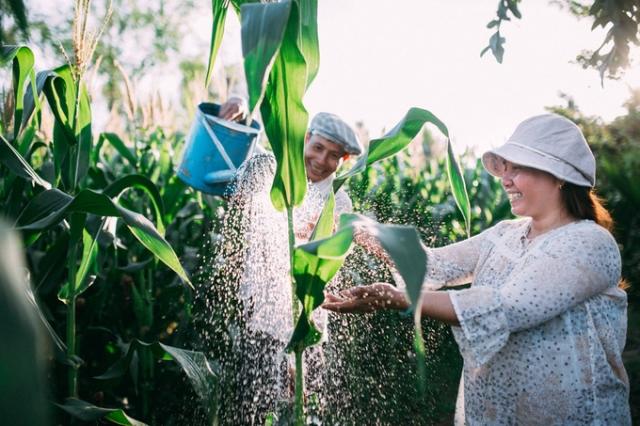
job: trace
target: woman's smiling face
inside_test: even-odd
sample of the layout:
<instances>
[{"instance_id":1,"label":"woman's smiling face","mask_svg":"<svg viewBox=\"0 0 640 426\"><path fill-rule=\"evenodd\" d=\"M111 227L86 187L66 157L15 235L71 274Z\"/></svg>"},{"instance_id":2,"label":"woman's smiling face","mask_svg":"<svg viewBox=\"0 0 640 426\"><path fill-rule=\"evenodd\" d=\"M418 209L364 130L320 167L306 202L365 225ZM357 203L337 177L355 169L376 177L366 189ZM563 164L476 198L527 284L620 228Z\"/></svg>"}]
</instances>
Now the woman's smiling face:
<instances>
[{"instance_id":1,"label":"woman's smiling face","mask_svg":"<svg viewBox=\"0 0 640 426\"><path fill-rule=\"evenodd\" d=\"M511 210L514 215L521 216L526 216L534 218L540 218L550 213L556 212L563 207L561 196L561 181L554 176L546 172L532 168L520 165L503 160L504 170L501 176L502 184L508 196L511 206Z\"/></svg>"}]
</instances>

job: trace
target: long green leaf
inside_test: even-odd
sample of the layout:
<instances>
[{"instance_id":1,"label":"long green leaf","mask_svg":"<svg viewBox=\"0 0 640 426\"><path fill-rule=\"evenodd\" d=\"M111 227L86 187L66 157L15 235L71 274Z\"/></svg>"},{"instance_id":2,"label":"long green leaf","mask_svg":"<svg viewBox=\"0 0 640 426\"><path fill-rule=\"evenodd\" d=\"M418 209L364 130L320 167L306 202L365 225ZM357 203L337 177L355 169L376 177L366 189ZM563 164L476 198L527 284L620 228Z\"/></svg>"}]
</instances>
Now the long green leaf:
<instances>
[{"instance_id":1,"label":"long green leaf","mask_svg":"<svg viewBox=\"0 0 640 426\"><path fill-rule=\"evenodd\" d=\"M317 22L317 14L318 0L299 0L300 10L301 15L300 22L299 45L307 64L307 81L306 86L309 87L315 78L318 72L320 63L320 57Z\"/></svg>"},{"instance_id":2,"label":"long green leaf","mask_svg":"<svg viewBox=\"0 0 640 426\"><path fill-rule=\"evenodd\" d=\"M423 126L427 123L433 123L448 139L449 135L448 130L444 123L428 110L413 107L409 110L398 124L382 138L375 139L370 142L367 152L361 156L353 167L348 172L337 177L334 181L334 190L339 189L347 179L364 171L366 167L376 162L389 157L399 152L407 146L419 133Z\"/></svg>"},{"instance_id":3,"label":"long green leaf","mask_svg":"<svg viewBox=\"0 0 640 426\"><path fill-rule=\"evenodd\" d=\"M301 204L306 192L306 174L303 157L304 139L308 122L308 114L302 102L306 87L307 67L303 56L297 44L299 28L299 11L296 2L292 2L289 18L281 46L270 73L261 110L265 130L277 161L277 165L271 192L271 200L276 209L280 210Z\"/></svg>"},{"instance_id":4,"label":"long green leaf","mask_svg":"<svg viewBox=\"0 0 640 426\"><path fill-rule=\"evenodd\" d=\"M149 196L153 206L156 219L156 228L161 235L165 236L165 229L163 221L164 213L164 204L157 186L150 180L146 177L141 175L133 174L119 179L108 185L102 192L110 197L119 197L126 189L137 188L144 190Z\"/></svg>"},{"instance_id":5,"label":"long green leaf","mask_svg":"<svg viewBox=\"0 0 640 426\"><path fill-rule=\"evenodd\" d=\"M135 167L137 162L136 156L134 154L126 145L125 143L117 134L113 133L106 132L100 134L98 146L102 146L105 141L112 145L116 150L131 166ZM94 163L98 163L98 150L94 150Z\"/></svg>"},{"instance_id":6,"label":"long green leaf","mask_svg":"<svg viewBox=\"0 0 640 426\"><path fill-rule=\"evenodd\" d=\"M22 126L23 128L27 126L32 118L38 114L41 108L41 95L43 92L46 81L51 75L53 71L47 70L36 73L35 83L33 80L25 92L24 101L24 110L22 120Z\"/></svg>"},{"instance_id":7,"label":"long green leaf","mask_svg":"<svg viewBox=\"0 0 640 426\"><path fill-rule=\"evenodd\" d=\"M214 66L215 60L223 37L225 25L226 15L229 5L229 0L212 0L212 8L213 20L211 38L209 58L205 80L205 88L209 85Z\"/></svg>"},{"instance_id":8,"label":"long green leaf","mask_svg":"<svg viewBox=\"0 0 640 426\"><path fill-rule=\"evenodd\" d=\"M0 220L0 296L0 332L2 339L0 354L2 399L0 403L0 410L3 424L50 425L47 413L47 385L44 359L42 355L43 337L37 314L39 310L35 309L25 272L24 251L17 234Z\"/></svg>"},{"instance_id":9,"label":"long green leaf","mask_svg":"<svg viewBox=\"0 0 640 426\"><path fill-rule=\"evenodd\" d=\"M28 163L9 142L0 135L0 162L15 174L47 189L51 189L51 184L39 176Z\"/></svg>"},{"instance_id":10,"label":"long green leaf","mask_svg":"<svg viewBox=\"0 0 640 426\"><path fill-rule=\"evenodd\" d=\"M277 53L281 46L289 18L292 5L292 1L286 1L279 3L251 3L241 6L242 49L244 58L244 66L249 98L249 110L252 115L263 96L270 71Z\"/></svg>"},{"instance_id":11,"label":"long green leaf","mask_svg":"<svg viewBox=\"0 0 640 426\"><path fill-rule=\"evenodd\" d=\"M341 216L340 228L333 236L298 246L294 251L294 275L296 282L296 295L304 306L287 349L292 350L299 346L306 347L316 343L320 340L320 333L310 319L312 311L318 307L324 299L323 291L325 287L342 265L352 245L354 227L366 228L368 233L375 237L390 257L406 285L407 294L412 304L412 309L416 310L419 300L427 266L427 258L418 233L413 227L407 226L380 224L364 216L355 214Z\"/></svg>"},{"instance_id":12,"label":"long green leaf","mask_svg":"<svg viewBox=\"0 0 640 426\"><path fill-rule=\"evenodd\" d=\"M28 78L35 80L35 75L34 66L35 60L34 55L30 48L23 46L2 46L0 53L2 64L12 61L13 86L13 93L15 102L14 119L14 132L13 136L16 140L21 128L24 105L24 94L25 84Z\"/></svg>"},{"instance_id":13,"label":"long green leaf","mask_svg":"<svg viewBox=\"0 0 640 426\"><path fill-rule=\"evenodd\" d=\"M318 239L328 238L333 232L334 224L335 195L331 190L327 199L310 238L311 241Z\"/></svg>"},{"instance_id":14,"label":"long green leaf","mask_svg":"<svg viewBox=\"0 0 640 426\"><path fill-rule=\"evenodd\" d=\"M217 363L209 361L203 352L187 350L166 345L158 342L158 345L178 363L189 379L196 393L200 398L202 405L206 410L216 412L217 410L212 405L217 404L217 394L219 390L220 367Z\"/></svg>"},{"instance_id":15,"label":"long green leaf","mask_svg":"<svg viewBox=\"0 0 640 426\"><path fill-rule=\"evenodd\" d=\"M287 346L287 352L311 346L319 342L321 338L321 333L311 319L311 313L324 301L324 288L342 265L345 258L352 246L353 232L352 222L357 219L357 215L342 215L340 228L334 235L320 240L316 240L298 247L294 251L294 260L293 273L296 283L296 296L302 303L303 307L291 338Z\"/></svg>"},{"instance_id":16,"label":"long green leaf","mask_svg":"<svg viewBox=\"0 0 640 426\"><path fill-rule=\"evenodd\" d=\"M83 83L78 93L74 77L68 64L54 69L45 81L43 90L55 118L53 144L54 162L56 169L56 176L61 178L65 188L72 189L85 177L88 170L92 143L91 116L90 100L86 88Z\"/></svg>"},{"instance_id":17,"label":"long green leaf","mask_svg":"<svg viewBox=\"0 0 640 426\"><path fill-rule=\"evenodd\" d=\"M402 150L415 138L426 123L430 123L436 126L447 139L447 170L449 181L456 203L464 218L468 236L470 232L470 202L460 167L453 153L452 147L447 126L430 111L414 107L410 109L401 121L389 132L382 138L372 140L366 153L361 156L353 167L347 172L337 177L334 181L334 191L338 190L347 179L360 173L368 166L376 162L394 155Z\"/></svg>"},{"instance_id":18,"label":"long green leaf","mask_svg":"<svg viewBox=\"0 0 640 426\"><path fill-rule=\"evenodd\" d=\"M47 72L43 90L55 119L55 125L60 133L60 137L64 137L68 145L73 145L76 143L73 123L74 123L75 110L76 106L75 97L75 83L69 66L65 65Z\"/></svg>"},{"instance_id":19,"label":"long green leaf","mask_svg":"<svg viewBox=\"0 0 640 426\"><path fill-rule=\"evenodd\" d=\"M203 405L206 410L216 411L212 405L217 403L218 386L220 374L220 367L217 363L209 361L204 353L196 351L187 350L163 344L159 342L147 343L134 339L130 344L124 344L124 355L117 361L104 373L93 379L110 381L122 379L132 366L132 362L135 358L135 353L142 348L149 348L157 359L176 361L188 377L196 393L200 398Z\"/></svg>"},{"instance_id":20,"label":"long green leaf","mask_svg":"<svg viewBox=\"0 0 640 426\"><path fill-rule=\"evenodd\" d=\"M449 181L456 204L463 216L465 223L465 227L468 238L471 236L470 225L471 227L471 211L470 202L463 175L461 169L453 151L450 141L448 141L447 146L446 168Z\"/></svg>"},{"instance_id":21,"label":"long green leaf","mask_svg":"<svg viewBox=\"0 0 640 426\"><path fill-rule=\"evenodd\" d=\"M68 282L62 286L58 294L58 298L66 304L73 298L81 294L92 285L96 278L95 275L89 275L90 269L95 263L98 252L98 238L106 218L104 218L94 237L85 229L83 229L82 241L83 247L81 262L76 273L75 281L75 289L71 289Z\"/></svg>"},{"instance_id":22,"label":"long green leaf","mask_svg":"<svg viewBox=\"0 0 640 426\"><path fill-rule=\"evenodd\" d=\"M64 404L55 404L60 408L72 416L83 421L90 422L95 422L104 419L109 421L114 424L132 426L146 426L146 423L139 421L128 416L122 409L106 408L96 406L88 402L74 398L67 398Z\"/></svg>"},{"instance_id":23,"label":"long green leaf","mask_svg":"<svg viewBox=\"0 0 640 426\"><path fill-rule=\"evenodd\" d=\"M83 84L80 90L80 94L78 114L76 118L75 129L75 134L78 145L78 150L76 158L74 158L75 164L75 171L74 175L75 181L74 185L82 181L88 172L90 164L90 159L93 141L92 128L91 129L92 119L90 102L87 88Z\"/></svg>"},{"instance_id":24,"label":"long green leaf","mask_svg":"<svg viewBox=\"0 0 640 426\"><path fill-rule=\"evenodd\" d=\"M379 241L381 245L393 260L394 264L406 285L407 294L411 302L412 309L416 310L417 308L422 286L426 274L427 262L426 253L420 241L420 236L414 227L397 225L382 225L363 217L360 222L365 223L370 233Z\"/></svg>"},{"instance_id":25,"label":"long green leaf","mask_svg":"<svg viewBox=\"0 0 640 426\"><path fill-rule=\"evenodd\" d=\"M107 195L87 189L82 190L74 197L55 189L46 194L47 199L54 199L61 207L49 213L44 217L31 223L20 226L20 229L41 231L58 223L69 214L75 212L80 212L104 216L118 217L122 219L136 238L150 251L171 269L178 274L183 281L193 288L177 256L169 244L146 217L118 205ZM27 209L31 209L28 204Z\"/></svg>"}]
</instances>

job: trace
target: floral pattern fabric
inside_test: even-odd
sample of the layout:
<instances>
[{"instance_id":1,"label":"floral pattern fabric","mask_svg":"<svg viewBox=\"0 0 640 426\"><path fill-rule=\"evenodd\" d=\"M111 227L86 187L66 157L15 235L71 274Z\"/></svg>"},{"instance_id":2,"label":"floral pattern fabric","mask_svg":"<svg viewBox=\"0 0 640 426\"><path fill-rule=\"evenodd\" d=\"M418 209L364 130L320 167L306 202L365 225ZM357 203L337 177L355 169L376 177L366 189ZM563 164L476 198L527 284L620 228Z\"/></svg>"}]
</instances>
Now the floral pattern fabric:
<instances>
[{"instance_id":1,"label":"floral pattern fabric","mask_svg":"<svg viewBox=\"0 0 640 426\"><path fill-rule=\"evenodd\" d=\"M452 329L464 360L464 368L458 407L464 407L464 413L457 413L457 421L470 425L631 425L628 401L629 385L621 357L626 337L626 293L618 287L621 264L619 249L613 237L603 228L588 220L575 222L552 230L530 241L526 237L530 224L530 218L503 222L470 239L441 248L427 249L428 268L426 288L472 283L470 288L448 292L461 325Z\"/></svg>"}]
</instances>

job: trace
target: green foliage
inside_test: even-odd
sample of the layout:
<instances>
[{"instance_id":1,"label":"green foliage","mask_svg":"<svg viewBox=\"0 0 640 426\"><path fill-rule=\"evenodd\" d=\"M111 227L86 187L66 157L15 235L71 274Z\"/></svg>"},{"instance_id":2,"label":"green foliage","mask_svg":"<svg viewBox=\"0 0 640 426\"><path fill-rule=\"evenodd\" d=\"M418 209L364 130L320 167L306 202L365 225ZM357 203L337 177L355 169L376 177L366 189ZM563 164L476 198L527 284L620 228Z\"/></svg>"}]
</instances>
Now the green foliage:
<instances>
[{"instance_id":1,"label":"green foliage","mask_svg":"<svg viewBox=\"0 0 640 426\"><path fill-rule=\"evenodd\" d=\"M97 421L103 419L115 424L130 426L146 426L146 423L141 422L130 417L121 409L110 409L98 407L85 401L74 398L68 398L64 404L55 404L75 418L86 422Z\"/></svg>"},{"instance_id":2,"label":"green foliage","mask_svg":"<svg viewBox=\"0 0 640 426\"><path fill-rule=\"evenodd\" d=\"M40 426L50 424L46 402L45 365L45 357L40 348L45 344L43 332L35 307L30 299L31 290L24 273L23 249L16 234L10 230L4 221L0 221L0 250L3 254L0 258L0 337L2 341L0 348L0 393L3 397L0 401L0 418L9 419L16 423Z\"/></svg>"},{"instance_id":3,"label":"green foliage","mask_svg":"<svg viewBox=\"0 0 640 426\"><path fill-rule=\"evenodd\" d=\"M272 5L256 3L244 5L241 10L242 26L242 47L244 59L244 68L247 82L249 98L249 110L251 116L262 100L266 88L269 75L274 64L274 59L279 50L282 43L292 7L292 2L284 2Z\"/></svg>"},{"instance_id":4,"label":"green foliage","mask_svg":"<svg viewBox=\"0 0 640 426\"><path fill-rule=\"evenodd\" d=\"M585 68L594 68L598 70L603 81L605 74L610 78L615 78L630 65L629 59L630 45L640 45L638 37L640 21L640 8L635 0L564 0L572 14L580 18L588 17L593 19L592 30L598 27L608 28L605 38L597 49L581 53L577 57L578 62ZM488 29L496 28L489 41L489 45L481 51L481 56L490 50L500 64L503 59L505 38L501 36L500 29L503 22L511 20L511 16L521 20L522 15L518 8L522 0L499 0L495 18L486 25Z\"/></svg>"},{"instance_id":5,"label":"green foliage","mask_svg":"<svg viewBox=\"0 0 640 426\"><path fill-rule=\"evenodd\" d=\"M134 137L139 142L132 148L116 134L101 135L96 146L92 144L90 102L85 88L78 85L69 67L65 66L52 71L42 71L29 87L19 80L34 71L14 73L13 87L17 98L24 99L20 116L16 116L12 141L0 138L0 197L3 201L3 214L15 220L28 245L27 255L35 290L39 317L44 321L56 347L56 358L61 362L54 369L68 368L67 390L63 390L61 380L55 383L55 399L61 400L63 396L94 395L94 401L73 400L65 405L67 411L91 411L111 421L122 424L137 424L120 409L103 410L92 404L120 404L115 395L104 402L103 389L86 379L118 342L137 337L152 340L170 337L178 322L187 321L189 293L178 286L179 281L190 284L183 262L193 255L204 225L202 211L209 209L196 194L188 190L174 175L174 150L182 140L180 135L167 136L160 130L139 130ZM135 416L150 420L155 364L150 349L142 348L135 358L135 369L140 372L140 395L124 389L122 393L138 403L133 410ZM43 92L54 117L53 140L47 141L39 128L40 98ZM31 51L26 47L11 49L14 70L24 68L20 58ZM172 301L156 314L154 300L164 292ZM108 330L109 338L100 337L98 346L82 344L104 332L95 330ZM188 360L176 347L172 351L186 371ZM190 367L194 379L206 365L194 361ZM117 224L124 224L132 233L120 235ZM181 281L170 274L163 264L177 273ZM57 335L66 332L65 344ZM146 217L154 215L155 225ZM178 240L178 254L173 248Z\"/></svg>"},{"instance_id":6,"label":"green foliage","mask_svg":"<svg viewBox=\"0 0 640 426\"><path fill-rule=\"evenodd\" d=\"M205 86L209 84L213 70L216 56L222 41L222 36L223 36L227 10L229 5L229 0L212 0L213 27L212 28L209 58L205 80Z\"/></svg>"}]
</instances>

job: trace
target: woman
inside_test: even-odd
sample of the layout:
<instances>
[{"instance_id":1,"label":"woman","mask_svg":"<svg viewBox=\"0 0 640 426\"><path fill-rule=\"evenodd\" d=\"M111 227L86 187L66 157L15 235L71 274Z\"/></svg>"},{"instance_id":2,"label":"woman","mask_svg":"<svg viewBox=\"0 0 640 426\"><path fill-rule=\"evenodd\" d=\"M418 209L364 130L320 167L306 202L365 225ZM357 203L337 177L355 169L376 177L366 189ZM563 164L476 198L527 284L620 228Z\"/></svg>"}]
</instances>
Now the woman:
<instances>
[{"instance_id":1,"label":"woman","mask_svg":"<svg viewBox=\"0 0 640 426\"><path fill-rule=\"evenodd\" d=\"M521 123L506 144L483 155L483 164L490 173L500 178L510 200L512 212L522 219L504 221L470 239L441 248L427 249L428 268L425 287L472 283L470 288L458 291L424 291L422 314L450 323L464 359L463 383L459 397L464 413L457 413L457 418L469 425L486 424L570 424L627 425L631 423L628 403L629 383L621 358L626 336L626 294L618 285L620 278L620 256L618 247L610 232L611 218L592 191L595 181L595 160L579 128L569 120L553 113L530 118ZM383 308L406 309L409 305L403 292L388 284L377 283L370 286L353 288L336 295L328 295L324 308L338 312L365 312Z\"/></svg>"}]
</instances>

